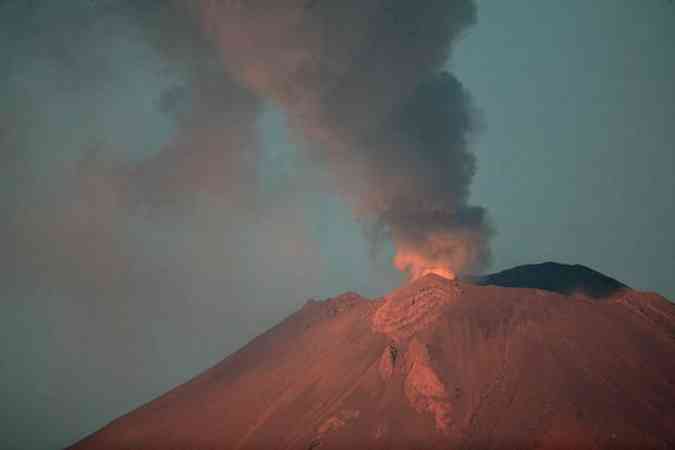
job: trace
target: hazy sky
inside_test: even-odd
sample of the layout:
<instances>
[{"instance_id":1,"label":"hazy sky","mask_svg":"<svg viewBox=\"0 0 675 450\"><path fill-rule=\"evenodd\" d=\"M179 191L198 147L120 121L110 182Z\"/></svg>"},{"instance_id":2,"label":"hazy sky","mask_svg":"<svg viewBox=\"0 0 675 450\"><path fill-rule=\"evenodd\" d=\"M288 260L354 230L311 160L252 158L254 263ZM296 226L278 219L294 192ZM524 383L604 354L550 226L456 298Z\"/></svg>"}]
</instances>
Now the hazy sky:
<instances>
[{"instance_id":1,"label":"hazy sky","mask_svg":"<svg viewBox=\"0 0 675 450\"><path fill-rule=\"evenodd\" d=\"M63 447L216 362L299 307L309 296L327 297L350 289L374 297L397 286L402 278L390 265L391 247L375 258L350 210L323 180L327 174L301 158L283 114L266 103L259 124L262 158L256 180L263 204L252 213L207 195L192 196L188 207L157 214L121 214L106 189L105 179L87 178L84 185L72 182L80 158L95 151L103 161L138 161L155 154L174 135L180 109L183 68L165 60L137 27L112 14L99 21L88 12L85 0L63 2L7 0L0 3L0 205L5 216L0 223L3 245L0 314L0 441L9 449L43 449ZM482 129L471 145L478 157L478 171L472 187L472 201L487 208L496 227L491 270L547 260L585 264L632 286L675 298L675 211L673 207L675 147L675 7L666 1L478 1L478 23L456 47L450 67L468 90L481 113ZM91 204L78 194L94 191Z\"/></svg>"}]
</instances>

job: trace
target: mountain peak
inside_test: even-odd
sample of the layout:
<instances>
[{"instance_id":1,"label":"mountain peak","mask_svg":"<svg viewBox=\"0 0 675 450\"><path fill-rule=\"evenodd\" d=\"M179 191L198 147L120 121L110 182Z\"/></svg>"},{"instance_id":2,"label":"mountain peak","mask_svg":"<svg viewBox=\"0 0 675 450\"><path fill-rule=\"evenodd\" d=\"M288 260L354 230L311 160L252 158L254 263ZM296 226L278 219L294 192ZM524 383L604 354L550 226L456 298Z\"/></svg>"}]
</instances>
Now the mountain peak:
<instances>
[{"instance_id":1,"label":"mountain peak","mask_svg":"<svg viewBox=\"0 0 675 450\"><path fill-rule=\"evenodd\" d=\"M482 283L467 284L429 273L379 299L369 300L350 292L324 301L308 302L303 308L196 378L116 421L72 448L79 450L197 448L339 450L348 448L397 449L423 448L433 450L452 448L510 449L573 448L670 448L675 440L675 306L658 295L641 293L623 287L606 301L591 302L586 295L566 297L540 289L587 285L589 272L592 283L616 285L589 268L549 263L516 268L487 277ZM559 283L546 276L573 274ZM506 289L496 283L515 285L536 289Z\"/></svg>"},{"instance_id":2,"label":"mountain peak","mask_svg":"<svg viewBox=\"0 0 675 450\"><path fill-rule=\"evenodd\" d=\"M534 288L559 293L565 295L572 295L579 294L596 299L606 298L629 287L622 283L597 271L579 264L571 265L552 262L517 266L497 273L473 278L473 282L480 285L491 285L505 287Z\"/></svg>"}]
</instances>

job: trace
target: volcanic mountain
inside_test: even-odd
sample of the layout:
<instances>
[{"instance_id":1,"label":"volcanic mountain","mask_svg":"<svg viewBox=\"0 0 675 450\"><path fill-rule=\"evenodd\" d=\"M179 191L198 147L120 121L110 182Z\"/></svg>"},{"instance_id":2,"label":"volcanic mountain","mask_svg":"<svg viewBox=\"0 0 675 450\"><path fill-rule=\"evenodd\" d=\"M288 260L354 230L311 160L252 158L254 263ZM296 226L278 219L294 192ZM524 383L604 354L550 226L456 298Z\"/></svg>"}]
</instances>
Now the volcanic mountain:
<instances>
[{"instance_id":1,"label":"volcanic mountain","mask_svg":"<svg viewBox=\"0 0 675 450\"><path fill-rule=\"evenodd\" d=\"M675 305L656 294L638 292L589 268L548 264L520 267L472 281L452 281L433 274L424 276L379 299L370 300L351 292L323 301L308 301L300 310L196 378L123 417L72 447L77 450L94 449L531 449L675 448Z\"/></svg>"}]
</instances>

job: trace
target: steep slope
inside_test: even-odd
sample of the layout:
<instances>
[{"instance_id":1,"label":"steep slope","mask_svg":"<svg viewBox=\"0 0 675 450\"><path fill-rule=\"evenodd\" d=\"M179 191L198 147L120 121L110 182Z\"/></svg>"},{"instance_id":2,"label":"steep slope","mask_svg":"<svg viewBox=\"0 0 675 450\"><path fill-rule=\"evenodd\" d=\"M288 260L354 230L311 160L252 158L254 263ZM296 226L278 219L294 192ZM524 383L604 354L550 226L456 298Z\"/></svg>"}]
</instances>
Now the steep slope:
<instances>
[{"instance_id":1,"label":"steep slope","mask_svg":"<svg viewBox=\"0 0 675 450\"><path fill-rule=\"evenodd\" d=\"M301 310L200 376L123 417L71 448L76 449L423 449L675 448L675 306L661 297L625 289L602 303L580 295L571 297L536 289L487 286L453 282L430 274L378 300L368 300L351 293L321 302L308 302Z\"/></svg>"}]
</instances>

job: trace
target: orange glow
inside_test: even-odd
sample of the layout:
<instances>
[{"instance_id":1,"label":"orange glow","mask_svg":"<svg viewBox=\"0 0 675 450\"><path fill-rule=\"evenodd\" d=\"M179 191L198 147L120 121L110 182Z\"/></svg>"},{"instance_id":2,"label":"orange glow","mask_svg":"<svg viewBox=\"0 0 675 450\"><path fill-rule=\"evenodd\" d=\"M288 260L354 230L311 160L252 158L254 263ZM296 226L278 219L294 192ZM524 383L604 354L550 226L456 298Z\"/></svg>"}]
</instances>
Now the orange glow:
<instances>
[{"instance_id":1,"label":"orange glow","mask_svg":"<svg viewBox=\"0 0 675 450\"><path fill-rule=\"evenodd\" d=\"M448 279L450 280L454 280L456 278L456 274L446 268L440 267L436 267L434 268L430 268L423 271L421 275L422 276L429 274L435 274Z\"/></svg>"},{"instance_id":2,"label":"orange glow","mask_svg":"<svg viewBox=\"0 0 675 450\"><path fill-rule=\"evenodd\" d=\"M468 230L457 230L453 232L437 232L429 234L422 239L408 239L404 236L394 236L394 241L396 252L393 263L396 268L409 274L409 280L414 280L427 274L432 273L453 280L460 274L470 273L479 266L484 257L481 251L481 243L482 237L479 232Z\"/></svg>"},{"instance_id":3,"label":"orange glow","mask_svg":"<svg viewBox=\"0 0 675 450\"><path fill-rule=\"evenodd\" d=\"M430 273L436 274L448 279L452 280L456 278L456 274L448 267L429 260L422 255L414 252L408 252L398 251L394 259L394 264L397 269L408 273L411 281L424 276Z\"/></svg>"}]
</instances>

